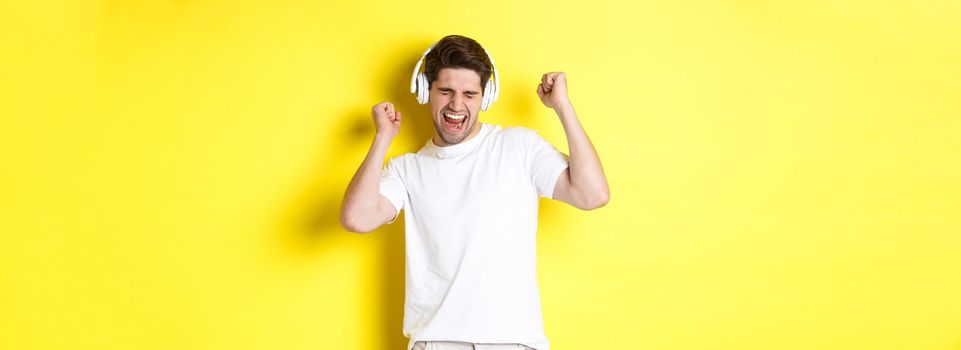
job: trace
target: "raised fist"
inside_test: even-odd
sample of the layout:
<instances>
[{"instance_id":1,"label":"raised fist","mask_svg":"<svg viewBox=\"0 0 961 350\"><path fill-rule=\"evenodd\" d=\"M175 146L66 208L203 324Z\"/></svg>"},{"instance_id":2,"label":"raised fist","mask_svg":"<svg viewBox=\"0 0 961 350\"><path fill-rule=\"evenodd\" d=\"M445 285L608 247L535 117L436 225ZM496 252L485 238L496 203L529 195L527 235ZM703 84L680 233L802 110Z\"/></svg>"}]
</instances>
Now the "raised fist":
<instances>
[{"instance_id":1,"label":"raised fist","mask_svg":"<svg viewBox=\"0 0 961 350\"><path fill-rule=\"evenodd\" d=\"M549 108L556 109L564 106L570 103L567 95L566 76L564 72L550 72L542 75L542 80L537 89L537 93L543 104Z\"/></svg>"},{"instance_id":2,"label":"raised fist","mask_svg":"<svg viewBox=\"0 0 961 350\"><path fill-rule=\"evenodd\" d=\"M390 102L385 101L375 105L372 108L372 117L374 121L377 133L386 135L392 138L394 137L399 133L401 120L401 112L394 109L394 105Z\"/></svg>"}]
</instances>

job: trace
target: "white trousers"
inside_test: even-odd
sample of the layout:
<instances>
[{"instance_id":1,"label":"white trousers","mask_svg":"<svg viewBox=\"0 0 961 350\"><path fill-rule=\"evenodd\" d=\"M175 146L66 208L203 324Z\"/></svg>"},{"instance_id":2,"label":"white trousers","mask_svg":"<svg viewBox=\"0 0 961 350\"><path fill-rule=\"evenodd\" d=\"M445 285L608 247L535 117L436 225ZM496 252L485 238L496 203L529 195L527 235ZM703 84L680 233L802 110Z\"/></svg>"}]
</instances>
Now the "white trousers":
<instances>
[{"instance_id":1,"label":"white trousers","mask_svg":"<svg viewBox=\"0 0 961 350\"><path fill-rule=\"evenodd\" d=\"M532 350L534 349L521 344L513 343L475 343L452 341L416 341L412 349L415 350Z\"/></svg>"}]
</instances>

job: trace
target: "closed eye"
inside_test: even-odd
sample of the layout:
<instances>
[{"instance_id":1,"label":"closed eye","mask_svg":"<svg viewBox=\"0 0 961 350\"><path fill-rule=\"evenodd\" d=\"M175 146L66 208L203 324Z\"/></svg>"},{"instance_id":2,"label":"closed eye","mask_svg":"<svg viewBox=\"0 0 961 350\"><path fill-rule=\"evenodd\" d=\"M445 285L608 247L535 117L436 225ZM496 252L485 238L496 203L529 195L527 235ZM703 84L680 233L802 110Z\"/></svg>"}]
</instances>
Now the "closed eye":
<instances>
[{"instance_id":1,"label":"closed eye","mask_svg":"<svg viewBox=\"0 0 961 350\"><path fill-rule=\"evenodd\" d=\"M438 88L438 91L443 95L449 95L453 93L456 93L456 91L450 88ZM476 97L479 93L475 91L473 91L467 90L469 91L464 91L463 94L468 98L472 98Z\"/></svg>"}]
</instances>

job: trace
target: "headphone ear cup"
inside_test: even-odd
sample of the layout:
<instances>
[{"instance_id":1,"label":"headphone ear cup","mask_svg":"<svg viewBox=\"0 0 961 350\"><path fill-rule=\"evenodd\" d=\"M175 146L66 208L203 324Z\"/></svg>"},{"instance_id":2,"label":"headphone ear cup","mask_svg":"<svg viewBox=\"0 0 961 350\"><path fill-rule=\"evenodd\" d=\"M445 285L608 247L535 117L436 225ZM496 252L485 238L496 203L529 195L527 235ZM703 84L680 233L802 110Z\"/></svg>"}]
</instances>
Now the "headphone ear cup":
<instances>
[{"instance_id":1,"label":"headphone ear cup","mask_svg":"<svg viewBox=\"0 0 961 350\"><path fill-rule=\"evenodd\" d=\"M416 78L416 84L417 86L415 96L418 103L423 103L421 102L422 98L422 92L423 88L422 83L422 77L423 73L418 73L418 74Z\"/></svg>"},{"instance_id":2,"label":"headphone ear cup","mask_svg":"<svg viewBox=\"0 0 961 350\"><path fill-rule=\"evenodd\" d=\"M494 89L491 79L489 79L486 83L482 100L482 104L481 108L485 111L490 107L493 101L493 97L496 92L492 89Z\"/></svg>"},{"instance_id":3,"label":"headphone ear cup","mask_svg":"<svg viewBox=\"0 0 961 350\"><path fill-rule=\"evenodd\" d=\"M420 103L420 97L421 95L420 90L424 89L421 86L420 77L422 73L417 73L417 77L413 80L417 82L417 89L414 93L414 97L417 98L417 103Z\"/></svg>"},{"instance_id":4,"label":"headphone ear cup","mask_svg":"<svg viewBox=\"0 0 961 350\"><path fill-rule=\"evenodd\" d=\"M428 103L429 97L429 86L426 75L423 73L418 74L418 96L417 96L419 104L424 104Z\"/></svg>"}]
</instances>

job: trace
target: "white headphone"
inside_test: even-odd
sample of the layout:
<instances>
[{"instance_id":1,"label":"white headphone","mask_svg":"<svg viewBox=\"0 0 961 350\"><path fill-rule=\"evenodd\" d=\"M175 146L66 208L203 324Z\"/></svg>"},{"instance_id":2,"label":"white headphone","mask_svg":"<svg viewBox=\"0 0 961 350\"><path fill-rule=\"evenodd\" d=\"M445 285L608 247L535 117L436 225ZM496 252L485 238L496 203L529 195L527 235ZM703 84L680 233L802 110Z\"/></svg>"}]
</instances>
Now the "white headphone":
<instances>
[{"instance_id":1,"label":"white headphone","mask_svg":"<svg viewBox=\"0 0 961 350\"><path fill-rule=\"evenodd\" d=\"M425 51L415 67L412 75L411 84L411 93L415 94L418 102L425 105L429 100L429 83L425 73L418 73L423 62L427 55L436 45L436 43ZM492 57L488 51L484 49L491 63L493 71L493 76L489 78L484 89L482 100L481 109L485 112L499 96L499 78L497 70Z\"/></svg>"}]
</instances>

